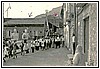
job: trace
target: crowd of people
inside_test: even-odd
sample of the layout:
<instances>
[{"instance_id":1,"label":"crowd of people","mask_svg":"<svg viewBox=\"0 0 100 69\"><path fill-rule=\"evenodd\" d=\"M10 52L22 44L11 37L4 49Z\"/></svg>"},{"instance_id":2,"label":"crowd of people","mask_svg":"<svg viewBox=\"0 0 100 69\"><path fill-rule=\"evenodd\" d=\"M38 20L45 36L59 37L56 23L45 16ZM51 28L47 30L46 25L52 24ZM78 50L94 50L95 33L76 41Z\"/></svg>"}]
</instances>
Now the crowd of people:
<instances>
[{"instance_id":1,"label":"crowd of people","mask_svg":"<svg viewBox=\"0 0 100 69\"><path fill-rule=\"evenodd\" d=\"M17 58L17 54L19 53L23 56L26 54L30 53L34 53L34 51L36 51L43 50L41 51L47 50L51 48L55 48L56 49L62 47L64 47L64 37L62 36L58 36L48 37L44 38L46 37L39 37L41 38L37 37L36 39L29 40L28 38L29 36L26 29L25 31L22 35L22 40L20 40L20 44L19 45L19 40L15 37L18 35L15 34L16 32L16 30L13 31L15 31L14 34L13 33L12 35L12 39L5 41L4 39L3 50L3 58L4 62L6 62L6 58L13 58L13 59ZM17 50L20 50L20 52L17 52Z\"/></svg>"},{"instance_id":2,"label":"crowd of people","mask_svg":"<svg viewBox=\"0 0 100 69\"><path fill-rule=\"evenodd\" d=\"M33 39L29 40L29 33L28 35L26 28L25 31L22 35L22 40L18 40L17 36L18 36L15 28L14 31L12 34L11 39L7 40L3 40L3 61L6 62L6 59L9 58L13 58L13 59L17 58L17 54L22 54L20 55L24 56L29 53L34 53L36 51L40 51L40 50L44 51L50 49L51 48L55 48L56 49L61 47L65 47L64 44L64 36L61 36L57 35L59 36L55 36L49 37L51 36L47 37L37 37ZM76 50L74 51L74 55L72 60L72 64L77 66L81 66L85 65L84 60L84 54L82 52L82 47L81 46L77 46ZM73 42L75 42L74 39ZM75 44L72 45L75 46ZM19 50L21 51L18 51Z\"/></svg>"}]
</instances>

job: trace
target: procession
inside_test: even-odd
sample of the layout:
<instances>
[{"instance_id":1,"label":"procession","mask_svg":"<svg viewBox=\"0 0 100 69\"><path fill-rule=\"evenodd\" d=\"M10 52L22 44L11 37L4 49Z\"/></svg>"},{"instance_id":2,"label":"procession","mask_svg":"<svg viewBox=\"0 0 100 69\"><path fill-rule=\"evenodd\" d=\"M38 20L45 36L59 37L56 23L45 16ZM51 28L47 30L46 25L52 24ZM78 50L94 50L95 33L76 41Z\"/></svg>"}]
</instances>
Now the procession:
<instances>
[{"instance_id":1,"label":"procession","mask_svg":"<svg viewBox=\"0 0 100 69\"><path fill-rule=\"evenodd\" d=\"M74 3L70 3L64 2L66 3L61 2L42 2L44 3L36 2L37 3L33 2L19 2L15 4L15 2L2 2L2 11L3 9L2 16L3 27L2 31L3 35L2 40L2 64L4 67L7 66L53 66L66 66L64 67L72 66L70 67L77 66L81 66L85 67L90 66L97 66L98 62L97 63L98 57L97 59L98 54L97 37L97 19L97 7L98 3L89 3L91 2L85 3L77 3L79 2ZM19 5L19 7L15 7ZM23 3L23 7L22 5ZM52 3L52 7L51 5Z\"/></svg>"},{"instance_id":2,"label":"procession","mask_svg":"<svg viewBox=\"0 0 100 69\"><path fill-rule=\"evenodd\" d=\"M19 41L18 38L17 32L15 28L13 34L12 32L12 36L11 40L3 40L5 41L3 45L4 45L3 50L4 55L3 58L4 62L6 62L6 58L13 58L13 59L17 58L17 54L21 54L23 56L26 54L30 53L34 53L34 50L38 51L43 50L41 51L48 50L50 48L55 48L56 49L62 47L64 47L64 40L63 36L59 37L60 36L52 37L46 37L48 38L43 37L39 38L37 36L35 40L35 38L32 40L27 39L30 37L28 33L27 34L27 29L25 29L25 33L22 34L22 40Z\"/></svg>"}]
</instances>

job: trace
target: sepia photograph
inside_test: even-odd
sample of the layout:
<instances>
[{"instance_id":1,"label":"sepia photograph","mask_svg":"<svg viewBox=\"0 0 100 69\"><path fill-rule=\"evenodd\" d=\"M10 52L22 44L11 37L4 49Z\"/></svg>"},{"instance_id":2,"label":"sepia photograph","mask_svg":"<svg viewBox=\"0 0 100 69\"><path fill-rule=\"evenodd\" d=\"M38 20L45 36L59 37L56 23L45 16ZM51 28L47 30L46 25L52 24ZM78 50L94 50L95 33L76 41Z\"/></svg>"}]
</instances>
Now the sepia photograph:
<instances>
[{"instance_id":1,"label":"sepia photograph","mask_svg":"<svg viewBox=\"0 0 100 69\"><path fill-rule=\"evenodd\" d=\"M1 67L7 68L12 67L45 67L56 67L66 67L64 68L71 67L90 67L98 67L99 60L98 56L99 48L98 40L99 34L98 36L99 12L99 1L87 1L83 2L73 1L1 1L1 35L2 33L1 40Z\"/></svg>"}]
</instances>

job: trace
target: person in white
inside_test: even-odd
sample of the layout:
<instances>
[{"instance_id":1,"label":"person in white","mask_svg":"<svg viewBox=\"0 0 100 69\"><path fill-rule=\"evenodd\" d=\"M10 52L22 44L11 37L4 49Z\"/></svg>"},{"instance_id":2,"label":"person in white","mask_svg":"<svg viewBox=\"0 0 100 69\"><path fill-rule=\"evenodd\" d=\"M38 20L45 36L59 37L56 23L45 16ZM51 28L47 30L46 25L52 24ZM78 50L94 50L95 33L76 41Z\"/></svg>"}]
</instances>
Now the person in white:
<instances>
[{"instance_id":1,"label":"person in white","mask_svg":"<svg viewBox=\"0 0 100 69\"><path fill-rule=\"evenodd\" d=\"M35 47L38 52L39 49L39 42L37 38L35 41Z\"/></svg>"},{"instance_id":2,"label":"person in white","mask_svg":"<svg viewBox=\"0 0 100 69\"><path fill-rule=\"evenodd\" d=\"M16 29L14 29L13 33L11 35L11 39L15 41L19 39L19 34L18 34Z\"/></svg>"},{"instance_id":3,"label":"person in white","mask_svg":"<svg viewBox=\"0 0 100 69\"><path fill-rule=\"evenodd\" d=\"M48 42L48 38L45 39L46 43L46 48L45 46L46 50L49 49Z\"/></svg>"},{"instance_id":4,"label":"person in white","mask_svg":"<svg viewBox=\"0 0 100 69\"><path fill-rule=\"evenodd\" d=\"M9 54L9 47L5 45L4 49L3 50L3 58L4 62L6 62L6 58L9 56L8 52Z\"/></svg>"},{"instance_id":5,"label":"person in white","mask_svg":"<svg viewBox=\"0 0 100 69\"><path fill-rule=\"evenodd\" d=\"M55 39L56 43L56 50L59 45L59 49L60 47L60 38L58 36L56 40Z\"/></svg>"},{"instance_id":6,"label":"person in white","mask_svg":"<svg viewBox=\"0 0 100 69\"><path fill-rule=\"evenodd\" d=\"M42 42L42 38L40 38L39 41L40 48L42 49L41 42Z\"/></svg>"},{"instance_id":7,"label":"person in white","mask_svg":"<svg viewBox=\"0 0 100 69\"><path fill-rule=\"evenodd\" d=\"M29 33L27 33L27 29L24 30L26 31L22 34L22 38L24 41L24 43L26 43L29 37Z\"/></svg>"},{"instance_id":8,"label":"person in white","mask_svg":"<svg viewBox=\"0 0 100 69\"><path fill-rule=\"evenodd\" d=\"M75 53L76 48L75 45L75 34L73 34L72 40L73 44L73 48L72 50L73 52L73 56Z\"/></svg>"},{"instance_id":9,"label":"person in white","mask_svg":"<svg viewBox=\"0 0 100 69\"><path fill-rule=\"evenodd\" d=\"M31 41L31 47L32 53L34 53L35 43L35 41Z\"/></svg>"},{"instance_id":10,"label":"person in white","mask_svg":"<svg viewBox=\"0 0 100 69\"><path fill-rule=\"evenodd\" d=\"M46 49L44 47L44 42L45 42L43 38L41 42L42 50Z\"/></svg>"},{"instance_id":11,"label":"person in white","mask_svg":"<svg viewBox=\"0 0 100 69\"><path fill-rule=\"evenodd\" d=\"M81 46L77 46L75 54L73 58L73 66L85 66L85 57L82 51L82 47Z\"/></svg>"}]
</instances>

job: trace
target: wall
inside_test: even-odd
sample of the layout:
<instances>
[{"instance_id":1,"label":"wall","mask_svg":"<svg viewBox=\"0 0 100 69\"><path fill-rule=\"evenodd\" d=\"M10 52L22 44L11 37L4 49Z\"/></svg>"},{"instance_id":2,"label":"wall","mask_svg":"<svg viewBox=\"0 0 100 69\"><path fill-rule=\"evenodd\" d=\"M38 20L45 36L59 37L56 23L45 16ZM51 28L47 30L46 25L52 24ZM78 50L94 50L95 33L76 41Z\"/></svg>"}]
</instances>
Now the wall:
<instances>
[{"instance_id":1,"label":"wall","mask_svg":"<svg viewBox=\"0 0 100 69\"><path fill-rule=\"evenodd\" d=\"M33 34L32 32L37 31L38 31L38 35L40 36L44 36L44 27L28 27L30 28L26 27L16 27L17 30L19 34L19 39L22 39L22 34L24 30L28 28L28 32L32 39L32 36L34 36L34 32ZM11 30L12 32L15 27L4 27L3 30L3 37L6 37L6 32L10 30ZM32 34L30 34L30 30L31 31ZM40 34L40 32L41 32L41 33Z\"/></svg>"},{"instance_id":2,"label":"wall","mask_svg":"<svg viewBox=\"0 0 100 69\"><path fill-rule=\"evenodd\" d=\"M82 46L84 51L84 33L85 35L84 30L84 18L85 20L88 16L89 18L89 33L87 39L88 37L89 43L87 45L89 46L88 55L87 53L88 57L85 58L88 60L88 61L90 65L97 65L97 4L95 3L90 3L84 7L82 12L79 14L78 19L78 44Z\"/></svg>"},{"instance_id":3,"label":"wall","mask_svg":"<svg viewBox=\"0 0 100 69\"><path fill-rule=\"evenodd\" d=\"M92 60L94 62L93 65L97 65L97 48L98 50L97 45L97 5L98 4L94 3L92 4L91 4L89 8L90 8L90 22L89 20L90 24L90 34L89 32L90 37L89 35L90 41L89 39L90 43L89 41L90 45L89 44L90 48L89 54L91 55L89 55L91 59L88 60L91 61ZM91 63L91 62L90 61L90 63Z\"/></svg>"}]
</instances>

